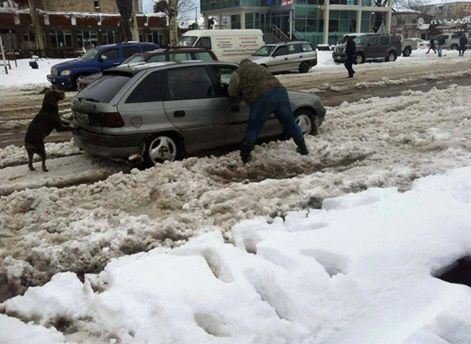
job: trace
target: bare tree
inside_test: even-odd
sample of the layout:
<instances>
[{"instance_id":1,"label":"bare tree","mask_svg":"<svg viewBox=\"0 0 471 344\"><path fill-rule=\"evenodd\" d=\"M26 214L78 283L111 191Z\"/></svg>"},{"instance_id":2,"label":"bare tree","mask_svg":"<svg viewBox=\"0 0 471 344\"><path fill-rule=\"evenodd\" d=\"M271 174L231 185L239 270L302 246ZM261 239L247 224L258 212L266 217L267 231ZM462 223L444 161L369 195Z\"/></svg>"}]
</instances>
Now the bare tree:
<instances>
[{"instance_id":1,"label":"bare tree","mask_svg":"<svg viewBox=\"0 0 471 344\"><path fill-rule=\"evenodd\" d=\"M38 0L28 0L28 5L29 5L32 24L34 30L35 46L40 56L45 54L45 48L44 35L43 28L40 22L38 12Z\"/></svg>"},{"instance_id":2,"label":"bare tree","mask_svg":"<svg viewBox=\"0 0 471 344\"><path fill-rule=\"evenodd\" d=\"M154 12L161 12L165 14L168 19L169 23L169 36L170 46L175 46L177 42L178 36L178 28L177 21L184 21L190 18L189 13L195 7L195 3L192 2L192 0L168 0L168 2L165 0L159 0L154 5Z\"/></svg>"},{"instance_id":3,"label":"bare tree","mask_svg":"<svg viewBox=\"0 0 471 344\"><path fill-rule=\"evenodd\" d=\"M119 27L120 41L126 42L132 39L131 29L130 27L130 23L132 16L133 8L132 4L132 0L116 0L116 4L118 8L120 15Z\"/></svg>"}]
</instances>

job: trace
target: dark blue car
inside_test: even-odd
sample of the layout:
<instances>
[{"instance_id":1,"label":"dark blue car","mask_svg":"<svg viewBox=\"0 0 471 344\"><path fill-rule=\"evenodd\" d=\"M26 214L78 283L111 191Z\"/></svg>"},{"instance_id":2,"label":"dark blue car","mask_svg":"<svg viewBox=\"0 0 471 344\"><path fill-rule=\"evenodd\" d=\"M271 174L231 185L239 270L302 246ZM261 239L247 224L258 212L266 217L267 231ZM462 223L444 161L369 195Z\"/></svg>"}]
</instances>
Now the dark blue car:
<instances>
[{"instance_id":1,"label":"dark blue car","mask_svg":"<svg viewBox=\"0 0 471 344\"><path fill-rule=\"evenodd\" d=\"M79 58L54 65L51 69L51 74L47 76L48 81L59 89L66 90L74 90L77 86L77 79L82 76L99 73L109 68L115 67L120 64L129 57L134 54L153 50L159 48L158 44L150 43L128 42L115 44L103 45L90 49L83 55Z\"/></svg>"}]
</instances>

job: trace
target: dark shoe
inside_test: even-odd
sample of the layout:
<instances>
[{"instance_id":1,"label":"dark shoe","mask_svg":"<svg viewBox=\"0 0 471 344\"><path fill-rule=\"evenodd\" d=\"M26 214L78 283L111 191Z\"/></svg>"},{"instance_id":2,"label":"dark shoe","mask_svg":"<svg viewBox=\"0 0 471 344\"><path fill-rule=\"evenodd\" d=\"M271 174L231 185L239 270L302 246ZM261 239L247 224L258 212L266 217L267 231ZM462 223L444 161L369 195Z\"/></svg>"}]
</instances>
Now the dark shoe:
<instances>
[{"instance_id":1,"label":"dark shoe","mask_svg":"<svg viewBox=\"0 0 471 344\"><path fill-rule=\"evenodd\" d=\"M350 75L346 78L353 78L353 75Z\"/></svg>"},{"instance_id":2,"label":"dark shoe","mask_svg":"<svg viewBox=\"0 0 471 344\"><path fill-rule=\"evenodd\" d=\"M308 155L309 153L309 151L308 151L306 146L305 145L303 146L298 146L296 149L297 153L301 154L302 155Z\"/></svg>"}]
</instances>

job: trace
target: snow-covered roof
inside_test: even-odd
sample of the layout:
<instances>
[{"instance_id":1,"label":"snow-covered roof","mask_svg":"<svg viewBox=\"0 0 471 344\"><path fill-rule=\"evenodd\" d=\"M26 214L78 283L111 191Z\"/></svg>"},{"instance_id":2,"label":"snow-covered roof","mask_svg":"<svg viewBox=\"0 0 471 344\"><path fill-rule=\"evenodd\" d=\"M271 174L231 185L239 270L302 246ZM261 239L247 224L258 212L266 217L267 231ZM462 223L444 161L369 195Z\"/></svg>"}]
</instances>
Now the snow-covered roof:
<instances>
[{"instance_id":1,"label":"snow-covered roof","mask_svg":"<svg viewBox=\"0 0 471 344\"><path fill-rule=\"evenodd\" d=\"M461 3L467 3L471 2L471 0L430 0L430 2L424 3L423 6L431 6L443 4Z\"/></svg>"}]
</instances>

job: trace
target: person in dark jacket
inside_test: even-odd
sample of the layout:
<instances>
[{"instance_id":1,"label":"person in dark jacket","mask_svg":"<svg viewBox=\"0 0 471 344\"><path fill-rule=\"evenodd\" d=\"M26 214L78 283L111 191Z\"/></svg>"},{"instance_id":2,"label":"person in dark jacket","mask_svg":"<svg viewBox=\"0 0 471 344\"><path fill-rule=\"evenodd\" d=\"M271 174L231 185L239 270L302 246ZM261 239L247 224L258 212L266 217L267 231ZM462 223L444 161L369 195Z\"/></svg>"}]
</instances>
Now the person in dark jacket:
<instances>
[{"instance_id":1,"label":"person in dark jacket","mask_svg":"<svg viewBox=\"0 0 471 344\"><path fill-rule=\"evenodd\" d=\"M442 51L444 44L445 46L446 41L446 37L444 36L439 36L437 39L437 43L438 47L437 49L439 58L440 57L442 57Z\"/></svg>"},{"instance_id":2,"label":"person in dark jacket","mask_svg":"<svg viewBox=\"0 0 471 344\"><path fill-rule=\"evenodd\" d=\"M430 50L433 50L434 53L436 53L435 40L435 38L433 37L430 39L430 43L428 51L427 50L426 54L429 54Z\"/></svg>"},{"instance_id":3,"label":"person in dark jacket","mask_svg":"<svg viewBox=\"0 0 471 344\"><path fill-rule=\"evenodd\" d=\"M459 41L459 56L464 56L464 53L466 49L466 45L468 44L468 40L464 33L462 33L460 38Z\"/></svg>"},{"instance_id":4,"label":"person in dark jacket","mask_svg":"<svg viewBox=\"0 0 471 344\"><path fill-rule=\"evenodd\" d=\"M352 79L355 72L352 67L355 60L356 54L356 45L354 41L352 36L347 36L346 47L345 54L346 52L346 60L344 64L348 72L348 77Z\"/></svg>"},{"instance_id":5,"label":"person in dark jacket","mask_svg":"<svg viewBox=\"0 0 471 344\"><path fill-rule=\"evenodd\" d=\"M240 150L241 159L245 163L249 162L251 158L251 152L268 116L273 112L284 128L287 135L293 139L297 146L297 152L304 156L309 153L306 146L302 131L296 123L286 88L279 81L266 67L259 65L245 58L232 75L228 90L229 96L236 97L241 94L246 102L250 107L250 112L246 132Z\"/></svg>"},{"instance_id":6,"label":"person in dark jacket","mask_svg":"<svg viewBox=\"0 0 471 344\"><path fill-rule=\"evenodd\" d=\"M54 128L57 131L68 131L73 130L73 128L64 124L59 116L58 107L58 103L65 98L64 92L53 89L46 92L43 100L41 109L29 125L25 137L25 146L28 156L28 166L31 171L35 170L33 166L33 158L34 154L38 154L41 158L42 162L42 170L46 172L48 171L46 167L46 153L44 143L44 138L48 136Z\"/></svg>"}]
</instances>

